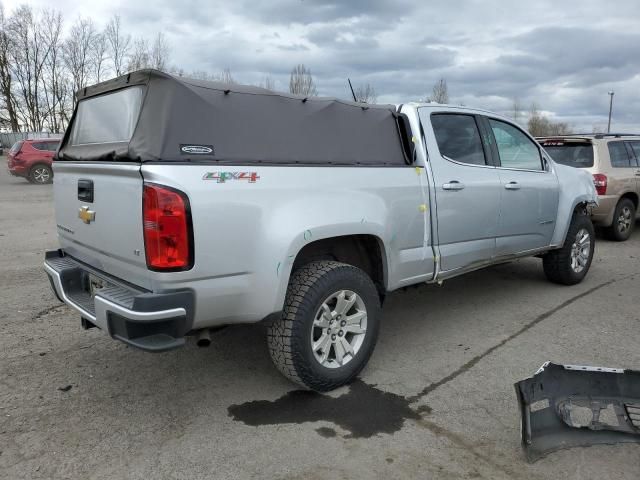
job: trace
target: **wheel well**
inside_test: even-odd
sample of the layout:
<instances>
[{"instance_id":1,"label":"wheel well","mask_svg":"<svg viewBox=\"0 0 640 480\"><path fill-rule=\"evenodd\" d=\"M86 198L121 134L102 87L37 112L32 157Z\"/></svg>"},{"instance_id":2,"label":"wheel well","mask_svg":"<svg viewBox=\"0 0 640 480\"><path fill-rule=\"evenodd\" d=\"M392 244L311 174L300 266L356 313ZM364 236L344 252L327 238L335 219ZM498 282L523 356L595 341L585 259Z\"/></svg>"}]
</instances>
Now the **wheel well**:
<instances>
[{"instance_id":1,"label":"wheel well","mask_svg":"<svg viewBox=\"0 0 640 480\"><path fill-rule=\"evenodd\" d=\"M638 209L639 199L638 200L638 195L632 192L628 192L621 196L621 200L625 198L629 198L634 204L635 208Z\"/></svg>"},{"instance_id":2,"label":"wheel well","mask_svg":"<svg viewBox=\"0 0 640 480\"><path fill-rule=\"evenodd\" d=\"M30 167L29 171L30 173L34 171L37 167L42 166L47 167L53 174L53 170L51 166L51 165L48 164L41 161L40 161L36 163L35 163Z\"/></svg>"},{"instance_id":3,"label":"wheel well","mask_svg":"<svg viewBox=\"0 0 640 480\"><path fill-rule=\"evenodd\" d=\"M310 243L303 247L297 255L293 264L293 271L314 260L333 260L355 266L365 271L375 283L382 300L386 291L384 276L384 264L380 242L378 238L372 235L349 235L318 240Z\"/></svg>"},{"instance_id":4,"label":"wheel well","mask_svg":"<svg viewBox=\"0 0 640 480\"><path fill-rule=\"evenodd\" d=\"M582 202L577 204L574 210L574 215L577 214L587 215L588 202Z\"/></svg>"}]
</instances>

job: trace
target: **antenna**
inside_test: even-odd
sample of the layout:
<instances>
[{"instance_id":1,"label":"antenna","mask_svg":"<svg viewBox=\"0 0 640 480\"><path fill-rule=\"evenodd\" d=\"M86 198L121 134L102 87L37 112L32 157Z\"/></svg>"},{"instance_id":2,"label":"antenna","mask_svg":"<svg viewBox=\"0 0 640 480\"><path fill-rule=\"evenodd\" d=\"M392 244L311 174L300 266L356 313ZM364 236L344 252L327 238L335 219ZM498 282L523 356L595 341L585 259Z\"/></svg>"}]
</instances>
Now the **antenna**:
<instances>
[{"instance_id":1,"label":"antenna","mask_svg":"<svg viewBox=\"0 0 640 480\"><path fill-rule=\"evenodd\" d=\"M353 97L353 101L356 102L357 102L357 99L354 91L353 88L352 84L349 78L348 79L348 83Z\"/></svg>"}]
</instances>

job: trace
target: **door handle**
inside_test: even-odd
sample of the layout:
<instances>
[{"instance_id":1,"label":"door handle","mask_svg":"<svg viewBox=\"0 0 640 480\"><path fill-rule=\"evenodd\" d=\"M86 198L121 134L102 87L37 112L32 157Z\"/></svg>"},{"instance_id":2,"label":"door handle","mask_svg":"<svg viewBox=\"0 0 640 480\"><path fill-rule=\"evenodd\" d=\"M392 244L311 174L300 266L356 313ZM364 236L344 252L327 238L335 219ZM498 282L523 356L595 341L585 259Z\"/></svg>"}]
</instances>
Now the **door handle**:
<instances>
[{"instance_id":1,"label":"door handle","mask_svg":"<svg viewBox=\"0 0 640 480\"><path fill-rule=\"evenodd\" d=\"M640 170L637 170L635 173L636 176L640 176Z\"/></svg>"},{"instance_id":2,"label":"door handle","mask_svg":"<svg viewBox=\"0 0 640 480\"><path fill-rule=\"evenodd\" d=\"M520 185L517 182L513 181L504 185L504 188L510 190L518 190L520 189Z\"/></svg>"},{"instance_id":3,"label":"door handle","mask_svg":"<svg viewBox=\"0 0 640 480\"><path fill-rule=\"evenodd\" d=\"M456 180L453 180L448 183L443 184L442 187L443 190L450 190L455 191L462 190L465 188L464 184Z\"/></svg>"}]
</instances>

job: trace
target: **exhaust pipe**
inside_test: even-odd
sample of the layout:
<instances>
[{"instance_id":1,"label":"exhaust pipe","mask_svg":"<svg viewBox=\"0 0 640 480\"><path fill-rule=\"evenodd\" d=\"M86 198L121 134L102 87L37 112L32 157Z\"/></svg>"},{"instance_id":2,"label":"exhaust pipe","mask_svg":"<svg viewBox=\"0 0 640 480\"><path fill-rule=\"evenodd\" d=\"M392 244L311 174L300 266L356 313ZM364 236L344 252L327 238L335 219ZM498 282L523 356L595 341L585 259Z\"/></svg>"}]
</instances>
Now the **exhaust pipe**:
<instances>
[{"instance_id":1,"label":"exhaust pipe","mask_svg":"<svg viewBox=\"0 0 640 480\"><path fill-rule=\"evenodd\" d=\"M203 329L198 332L197 336L196 343L198 347L208 347L211 343L210 329Z\"/></svg>"}]
</instances>

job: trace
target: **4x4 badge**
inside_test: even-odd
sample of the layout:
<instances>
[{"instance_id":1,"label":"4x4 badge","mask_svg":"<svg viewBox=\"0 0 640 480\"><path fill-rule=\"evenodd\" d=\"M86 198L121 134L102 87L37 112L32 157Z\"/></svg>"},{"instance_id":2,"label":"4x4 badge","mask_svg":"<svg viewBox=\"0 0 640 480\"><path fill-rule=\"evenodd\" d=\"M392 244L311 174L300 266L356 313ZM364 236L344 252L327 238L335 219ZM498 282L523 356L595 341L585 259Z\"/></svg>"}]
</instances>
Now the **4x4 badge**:
<instances>
[{"instance_id":1,"label":"4x4 badge","mask_svg":"<svg viewBox=\"0 0 640 480\"><path fill-rule=\"evenodd\" d=\"M79 209L78 216L85 224L89 224L91 221L95 221L95 211L89 210L89 206L83 206Z\"/></svg>"}]
</instances>

